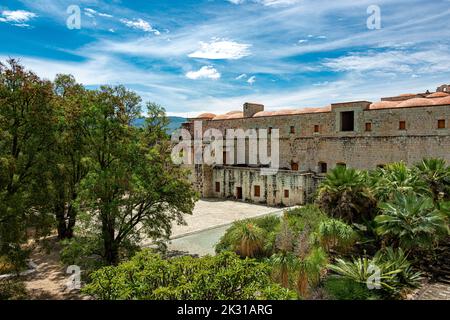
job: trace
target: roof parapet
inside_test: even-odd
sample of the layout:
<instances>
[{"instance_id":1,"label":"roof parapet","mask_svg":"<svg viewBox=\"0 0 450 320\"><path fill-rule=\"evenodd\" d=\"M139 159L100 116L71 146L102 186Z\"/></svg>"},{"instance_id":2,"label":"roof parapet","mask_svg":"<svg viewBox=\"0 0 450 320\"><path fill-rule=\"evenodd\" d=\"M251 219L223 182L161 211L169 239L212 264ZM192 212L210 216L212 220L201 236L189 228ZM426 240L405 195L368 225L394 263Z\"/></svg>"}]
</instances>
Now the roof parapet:
<instances>
[{"instance_id":1,"label":"roof parapet","mask_svg":"<svg viewBox=\"0 0 450 320\"><path fill-rule=\"evenodd\" d=\"M253 117L256 113L264 111L264 105L262 104L253 103L246 102L243 106L243 112L244 118L248 118Z\"/></svg>"},{"instance_id":2,"label":"roof parapet","mask_svg":"<svg viewBox=\"0 0 450 320\"><path fill-rule=\"evenodd\" d=\"M347 107L356 108L360 108L365 110L368 109L372 102L366 101L352 101L354 102L349 102L335 103L331 104L331 109L333 110L337 108L349 108Z\"/></svg>"}]
</instances>

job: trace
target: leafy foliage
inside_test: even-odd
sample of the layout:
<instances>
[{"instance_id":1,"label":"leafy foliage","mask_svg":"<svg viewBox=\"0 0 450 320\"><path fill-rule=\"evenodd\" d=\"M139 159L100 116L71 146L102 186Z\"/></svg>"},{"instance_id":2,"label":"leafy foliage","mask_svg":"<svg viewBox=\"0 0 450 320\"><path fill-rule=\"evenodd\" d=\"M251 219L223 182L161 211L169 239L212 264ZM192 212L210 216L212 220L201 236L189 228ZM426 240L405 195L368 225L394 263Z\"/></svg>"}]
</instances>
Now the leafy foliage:
<instances>
[{"instance_id":1,"label":"leafy foliage","mask_svg":"<svg viewBox=\"0 0 450 320\"><path fill-rule=\"evenodd\" d=\"M450 199L450 167L447 167L444 159L425 158L418 164L414 168L419 177L424 181L429 188L432 194L435 201L437 201L442 198Z\"/></svg>"},{"instance_id":2,"label":"leafy foliage","mask_svg":"<svg viewBox=\"0 0 450 320\"><path fill-rule=\"evenodd\" d=\"M376 201L369 187L367 187L367 174L363 172L354 169L341 166L337 166L327 174L326 178L321 184L318 189L318 195L317 202L321 209L325 211L331 217L341 219L348 223L368 221L373 218L374 210L376 207Z\"/></svg>"},{"instance_id":3,"label":"leafy foliage","mask_svg":"<svg viewBox=\"0 0 450 320\"><path fill-rule=\"evenodd\" d=\"M54 143L53 128L55 117L52 105L52 86L50 82L39 79L34 73L27 71L14 60L8 60L7 65L0 63L0 255L5 254L11 258L19 258L13 263L24 264L21 244L27 240L27 230L33 230L36 235L48 233L52 220L46 200L47 162L47 150Z\"/></svg>"},{"instance_id":4,"label":"leafy foliage","mask_svg":"<svg viewBox=\"0 0 450 320\"><path fill-rule=\"evenodd\" d=\"M382 298L373 290L369 290L366 285L362 284L351 279L337 276L331 276L325 281L324 286L328 294L331 299L340 300L376 300Z\"/></svg>"},{"instance_id":5,"label":"leafy foliage","mask_svg":"<svg viewBox=\"0 0 450 320\"><path fill-rule=\"evenodd\" d=\"M353 245L356 240L356 234L352 227L348 225L341 221L334 219L329 219L322 222L319 226L319 235L322 246L329 251L332 249L336 249L340 251L346 251Z\"/></svg>"},{"instance_id":6,"label":"leafy foliage","mask_svg":"<svg viewBox=\"0 0 450 320\"><path fill-rule=\"evenodd\" d=\"M448 222L444 215L440 210L436 209L432 199L428 197L420 196L411 193L407 194L397 193L392 202L379 204L382 214L376 217L375 220L378 225L377 232L386 238L388 242L409 250L417 250L432 247L443 236L448 235Z\"/></svg>"},{"instance_id":7,"label":"leafy foliage","mask_svg":"<svg viewBox=\"0 0 450 320\"><path fill-rule=\"evenodd\" d=\"M410 264L407 260L406 256L402 250L396 251L389 249L385 252L378 252L373 259L365 257L354 258L352 261L347 261L340 258L336 259L334 264L329 265L329 269L334 272L345 278L364 285L371 284L375 285L378 280L380 288L390 295L395 296L399 294L401 290L409 287L418 285L420 274L413 271ZM377 279L377 269L379 272L379 279Z\"/></svg>"},{"instance_id":8,"label":"leafy foliage","mask_svg":"<svg viewBox=\"0 0 450 320\"><path fill-rule=\"evenodd\" d=\"M391 201L397 193L407 194L412 192L419 194L426 195L430 193L426 183L410 168L403 162L389 164L372 172L371 179L375 195L379 202Z\"/></svg>"},{"instance_id":9,"label":"leafy foliage","mask_svg":"<svg viewBox=\"0 0 450 320\"><path fill-rule=\"evenodd\" d=\"M269 276L269 267L252 259L243 260L233 253L225 252L214 257L208 256L201 258L183 257L164 260L159 256L148 251L143 251L127 262L123 263L116 267L108 267L100 269L92 274L92 282L85 287L82 291L97 298L109 300L150 299L162 300L171 299L207 300L250 299L290 299L296 297L294 293L271 282Z\"/></svg>"}]
</instances>

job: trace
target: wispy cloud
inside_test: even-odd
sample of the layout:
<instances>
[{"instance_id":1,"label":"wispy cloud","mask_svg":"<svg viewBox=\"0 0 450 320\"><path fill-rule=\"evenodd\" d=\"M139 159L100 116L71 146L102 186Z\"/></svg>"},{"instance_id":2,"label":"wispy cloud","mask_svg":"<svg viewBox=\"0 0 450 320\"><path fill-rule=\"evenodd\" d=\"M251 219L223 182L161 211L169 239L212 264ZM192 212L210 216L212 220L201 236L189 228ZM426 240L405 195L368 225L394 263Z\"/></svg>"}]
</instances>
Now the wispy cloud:
<instances>
[{"instance_id":1,"label":"wispy cloud","mask_svg":"<svg viewBox=\"0 0 450 320\"><path fill-rule=\"evenodd\" d=\"M351 53L341 57L330 59L325 59L323 66L337 72L370 72L409 73L424 74L422 73L446 72L448 69L448 62L450 59L449 46L438 46L433 49L428 48L422 49L417 47L415 51L399 50L392 50L380 52L372 51L361 53Z\"/></svg>"},{"instance_id":2,"label":"wispy cloud","mask_svg":"<svg viewBox=\"0 0 450 320\"><path fill-rule=\"evenodd\" d=\"M29 11L21 10L9 11L11 10L5 10L1 12L0 22L9 23L15 26L22 27L29 27L30 25L26 23L32 19L37 17L37 14L34 13Z\"/></svg>"},{"instance_id":3,"label":"wispy cloud","mask_svg":"<svg viewBox=\"0 0 450 320\"><path fill-rule=\"evenodd\" d=\"M266 6L281 6L290 5L298 3L299 3L303 0L227 0L230 2L237 5L238 4L243 4L247 2L249 3L253 2L262 4Z\"/></svg>"},{"instance_id":4,"label":"wispy cloud","mask_svg":"<svg viewBox=\"0 0 450 320\"><path fill-rule=\"evenodd\" d=\"M85 8L84 10L86 15L90 17L94 17L96 16L108 18L113 18L113 16L109 14L104 13L96 11L96 10L89 8Z\"/></svg>"},{"instance_id":5,"label":"wispy cloud","mask_svg":"<svg viewBox=\"0 0 450 320\"><path fill-rule=\"evenodd\" d=\"M215 80L220 79L221 75L214 67L210 66L203 66L202 68L197 71L191 71L187 73L186 72L186 77L190 79L196 80L199 79L210 79Z\"/></svg>"},{"instance_id":6,"label":"wispy cloud","mask_svg":"<svg viewBox=\"0 0 450 320\"><path fill-rule=\"evenodd\" d=\"M152 27L150 23L140 18L139 19L135 19L131 20L127 19L121 19L120 21L125 25L130 28L136 29L141 31L154 33L156 35L160 35L160 31Z\"/></svg>"},{"instance_id":7,"label":"wispy cloud","mask_svg":"<svg viewBox=\"0 0 450 320\"><path fill-rule=\"evenodd\" d=\"M204 42L200 42L200 48L194 52L187 55L192 58L213 59L229 59L234 60L243 58L250 55L249 49L252 45L240 43L223 39L215 39L208 43Z\"/></svg>"}]
</instances>

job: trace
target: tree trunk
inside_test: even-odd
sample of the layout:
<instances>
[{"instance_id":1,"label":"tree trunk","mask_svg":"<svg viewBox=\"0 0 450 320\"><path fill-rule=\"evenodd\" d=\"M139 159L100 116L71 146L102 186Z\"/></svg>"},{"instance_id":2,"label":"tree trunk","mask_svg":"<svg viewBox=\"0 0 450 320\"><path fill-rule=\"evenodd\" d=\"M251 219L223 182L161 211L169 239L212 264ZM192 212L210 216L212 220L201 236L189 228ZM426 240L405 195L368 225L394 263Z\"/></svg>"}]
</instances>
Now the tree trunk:
<instances>
[{"instance_id":1,"label":"tree trunk","mask_svg":"<svg viewBox=\"0 0 450 320\"><path fill-rule=\"evenodd\" d=\"M114 218L110 219L109 214L105 214L102 218L102 231L104 246L104 258L109 265L117 265L119 258L119 247L118 243L115 238L115 229Z\"/></svg>"},{"instance_id":2,"label":"tree trunk","mask_svg":"<svg viewBox=\"0 0 450 320\"><path fill-rule=\"evenodd\" d=\"M106 238L104 242L104 247L105 251L104 254L106 262L110 265L117 265L119 261L119 252L117 243L113 240L114 241L106 241Z\"/></svg>"},{"instance_id":3,"label":"tree trunk","mask_svg":"<svg viewBox=\"0 0 450 320\"><path fill-rule=\"evenodd\" d=\"M55 205L55 214L57 222L57 226L58 238L60 240L66 239L67 228L66 221L66 216L65 203L62 199L58 199L56 204Z\"/></svg>"}]
</instances>

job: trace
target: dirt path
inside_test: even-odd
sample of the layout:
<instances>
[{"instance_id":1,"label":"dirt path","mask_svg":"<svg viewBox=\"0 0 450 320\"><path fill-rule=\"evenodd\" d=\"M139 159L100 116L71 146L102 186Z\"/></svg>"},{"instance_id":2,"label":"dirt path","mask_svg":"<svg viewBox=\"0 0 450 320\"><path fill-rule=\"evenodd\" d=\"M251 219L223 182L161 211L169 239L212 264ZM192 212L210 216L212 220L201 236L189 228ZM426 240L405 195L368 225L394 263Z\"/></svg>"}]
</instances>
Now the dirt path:
<instances>
[{"instance_id":1,"label":"dirt path","mask_svg":"<svg viewBox=\"0 0 450 320\"><path fill-rule=\"evenodd\" d=\"M84 299L78 292L69 291L66 284L69 279L69 275L65 273L65 269L61 264L59 254L60 250L60 246L55 239L49 239L45 247L41 244L36 245L32 252L30 258L37 266L37 271L30 275L24 277L24 281L27 291L29 299L50 300L57 300Z\"/></svg>"}]
</instances>

